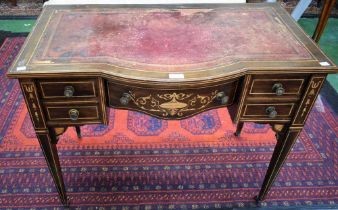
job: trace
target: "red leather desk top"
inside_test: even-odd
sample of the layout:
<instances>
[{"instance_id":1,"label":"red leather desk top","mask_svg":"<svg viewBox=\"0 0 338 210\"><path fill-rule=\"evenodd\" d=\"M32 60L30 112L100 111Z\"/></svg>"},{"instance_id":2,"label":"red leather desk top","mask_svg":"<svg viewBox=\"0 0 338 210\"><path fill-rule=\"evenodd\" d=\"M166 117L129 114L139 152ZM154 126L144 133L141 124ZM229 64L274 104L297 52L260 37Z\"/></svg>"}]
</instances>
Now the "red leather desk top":
<instances>
[{"instance_id":1,"label":"red leather desk top","mask_svg":"<svg viewBox=\"0 0 338 210\"><path fill-rule=\"evenodd\" d=\"M57 10L51 17L33 57L33 63L49 62L59 64L68 63L106 63L116 66L148 71L156 71L181 72L209 68L221 65L228 65L241 61L270 61L311 60L312 56L272 8L266 7L239 8L235 7L222 7L210 9L175 9L133 8L101 9L93 8L72 10L66 9Z\"/></svg>"}]
</instances>

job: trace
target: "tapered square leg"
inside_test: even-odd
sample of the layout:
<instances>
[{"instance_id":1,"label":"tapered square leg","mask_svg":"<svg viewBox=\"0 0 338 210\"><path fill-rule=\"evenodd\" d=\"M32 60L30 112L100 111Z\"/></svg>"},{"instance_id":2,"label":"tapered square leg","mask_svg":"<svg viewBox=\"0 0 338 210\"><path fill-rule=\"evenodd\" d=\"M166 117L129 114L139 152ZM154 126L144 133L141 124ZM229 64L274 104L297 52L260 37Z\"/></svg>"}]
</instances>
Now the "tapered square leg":
<instances>
[{"instance_id":1,"label":"tapered square leg","mask_svg":"<svg viewBox=\"0 0 338 210\"><path fill-rule=\"evenodd\" d=\"M269 191L272 185L288 155L297 139L298 136L301 131L301 128L291 128L285 127L281 133L280 138L277 142L266 174L260 191L258 196L255 197L256 202L262 201L265 197Z\"/></svg>"},{"instance_id":2,"label":"tapered square leg","mask_svg":"<svg viewBox=\"0 0 338 210\"><path fill-rule=\"evenodd\" d=\"M52 143L52 139L49 133L45 133L47 134L37 134L38 139L42 150L44 155L49 169L53 179L59 195L61 201L64 206L69 206L69 203L67 197L61 169L56 145Z\"/></svg>"}]
</instances>

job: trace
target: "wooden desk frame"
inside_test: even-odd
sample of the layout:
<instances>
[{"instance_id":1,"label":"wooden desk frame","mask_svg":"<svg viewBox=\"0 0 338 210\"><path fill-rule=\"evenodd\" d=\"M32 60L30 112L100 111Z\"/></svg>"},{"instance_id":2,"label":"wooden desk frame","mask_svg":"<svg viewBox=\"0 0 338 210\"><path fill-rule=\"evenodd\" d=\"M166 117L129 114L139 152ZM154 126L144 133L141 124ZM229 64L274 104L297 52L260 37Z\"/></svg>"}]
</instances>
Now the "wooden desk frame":
<instances>
[{"instance_id":1,"label":"wooden desk frame","mask_svg":"<svg viewBox=\"0 0 338 210\"><path fill-rule=\"evenodd\" d=\"M247 4L245 5L230 5L234 7L260 7L265 6L272 7L278 14L288 28L311 54L314 59L300 62L238 62L230 66L215 68L212 72L200 73L188 72L184 80L169 80L167 73L159 72L152 73L153 78L149 79L146 73L130 72L125 68L126 74L121 76L121 69L117 67L113 69L110 65L96 64L54 65L46 63L28 65L31 58L49 20L50 14L56 9L76 9L78 6L47 6L40 17L34 30L30 35L7 76L18 79L33 123L36 134L61 200L64 205L69 205L64 184L56 145L59 137L69 126L76 126L78 135L80 136L79 126L87 124L108 124L107 106L124 109L140 111L164 119L182 119L210 109L227 106L233 122L237 123L237 129L234 134L239 136L244 122L268 123L276 133L277 141L263 184L256 201L262 201L269 191L282 166L303 128L309 113L314 104L326 77L330 73L337 73L337 67L300 28L290 17L288 13L277 4ZM81 92L85 97L65 97L52 90L50 94L55 95L56 99L46 98L40 84L53 81L70 84L75 87L84 88L78 81L94 82L94 92L87 88L86 93ZM157 90L158 110L145 104L143 108L137 104L138 98L147 97ZM161 8L184 8L225 7L230 6L221 4L209 5L148 5L144 7ZM58 108L54 115L65 115L62 105L69 107L70 119L56 119L49 115L48 107L53 106ZM253 86L263 92L263 94L256 94L252 88L254 83L263 79L268 80L262 86ZM91 115L90 111L86 111L84 105L97 107L98 115ZM126 5L109 5L110 8L133 8L144 6ZM81 108L84 118L74 120L70 118L78 116ZM184 108L191 104L191 100L198 106L188 109ZM108 5L93 5L88 7L106 8ZM22 68L22 61L26 61L27 70ZM275 90L275 85L281 85L285 86ZM256 115L245 114L248 112L261 113ZM196 102L195 96L204 99ZM291 104L291 111L286 108L287 104ZM248 110L244 109L248 104L252 107ZM114 86L113 94L108 91ZM299 84L292 81L302 81ZM324 66L319 63L324 62Z\"/></svg>"}]
</instances>

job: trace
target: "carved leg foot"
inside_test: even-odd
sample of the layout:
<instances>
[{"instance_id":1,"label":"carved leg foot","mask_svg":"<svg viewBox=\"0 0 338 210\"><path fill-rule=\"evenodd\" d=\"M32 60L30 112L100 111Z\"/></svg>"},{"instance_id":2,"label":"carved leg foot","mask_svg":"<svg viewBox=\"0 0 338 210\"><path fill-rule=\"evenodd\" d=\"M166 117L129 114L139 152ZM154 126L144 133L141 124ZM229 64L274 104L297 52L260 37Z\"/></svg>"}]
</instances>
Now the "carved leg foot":
<instances>
[{"instance_id":1,"label":"carved leg foot","mask_svg":"<svg viewBox=\"0 0 338 210\"><path fill-rule=\"evenodd\" d=\"M240 136L242 129L244 125L244 122L239 122L237 125L236 132L233 134L236 136Z\"/></svg>"},{"instance_id":2,"label":"carved leg foot","mask_svg":"<svg viewBox=\"0 0 338 210\"><path fill-rule=\"evenodd\" d=\"M45 132L47 133L41 133L37 134L38 139L42 150L44 155L49 169L53 179L59 195L59 197L61 201L64 206L69 206L69 203L66 195L66 191L61 170L56 144L52 144L52 139L49 133Z\"/></svg>"},{"instance_id":3,"label":"carved leg foot","mask_svg":"<svg viewBox=\"0 0 338 210\"><path fill-rule=\"evenodd\" d=\"M81 130L80 126L75 126L76 131L77 135L78 138L82 138L81 134Z\"/></svg>"},{"instance_id":4,"label":"carved leg foot","mask_svg":"<svg viewBox=\"0 0 338 210\"><path fill-rule=\"evenodd\" d=\"M293 146L301 130L301 128L293 128L285 127L282 129L284 130L279 133L280 135L280 139L277 143L274 150L267 172L264 179L263 184L258 196L254 199L257 201L263 201L265 197L269 191L282 166Z\"/></svg>"}]
</instances>

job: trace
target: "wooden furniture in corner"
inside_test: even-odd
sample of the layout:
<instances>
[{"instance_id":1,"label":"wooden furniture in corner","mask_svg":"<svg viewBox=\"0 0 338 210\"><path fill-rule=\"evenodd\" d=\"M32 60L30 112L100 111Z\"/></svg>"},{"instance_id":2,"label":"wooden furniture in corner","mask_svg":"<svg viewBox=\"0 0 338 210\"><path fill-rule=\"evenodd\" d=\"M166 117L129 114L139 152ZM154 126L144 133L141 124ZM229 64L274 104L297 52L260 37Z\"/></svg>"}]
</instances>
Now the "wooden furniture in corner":
<instances>
[{"instance_id":1,"label":"wooden furniture in corner","mask_svg":"<svg viewBox=\"0 0 338 210\"><path fill-rule=\"evenodd\" d=\"M320 15L318 22L316 26L316 28L312 37L314 41L318 43L324 30L331 12L331 11L335 4L336 0L325 0L324 3L323 8Z\"/></svg>"}]
</instances>

